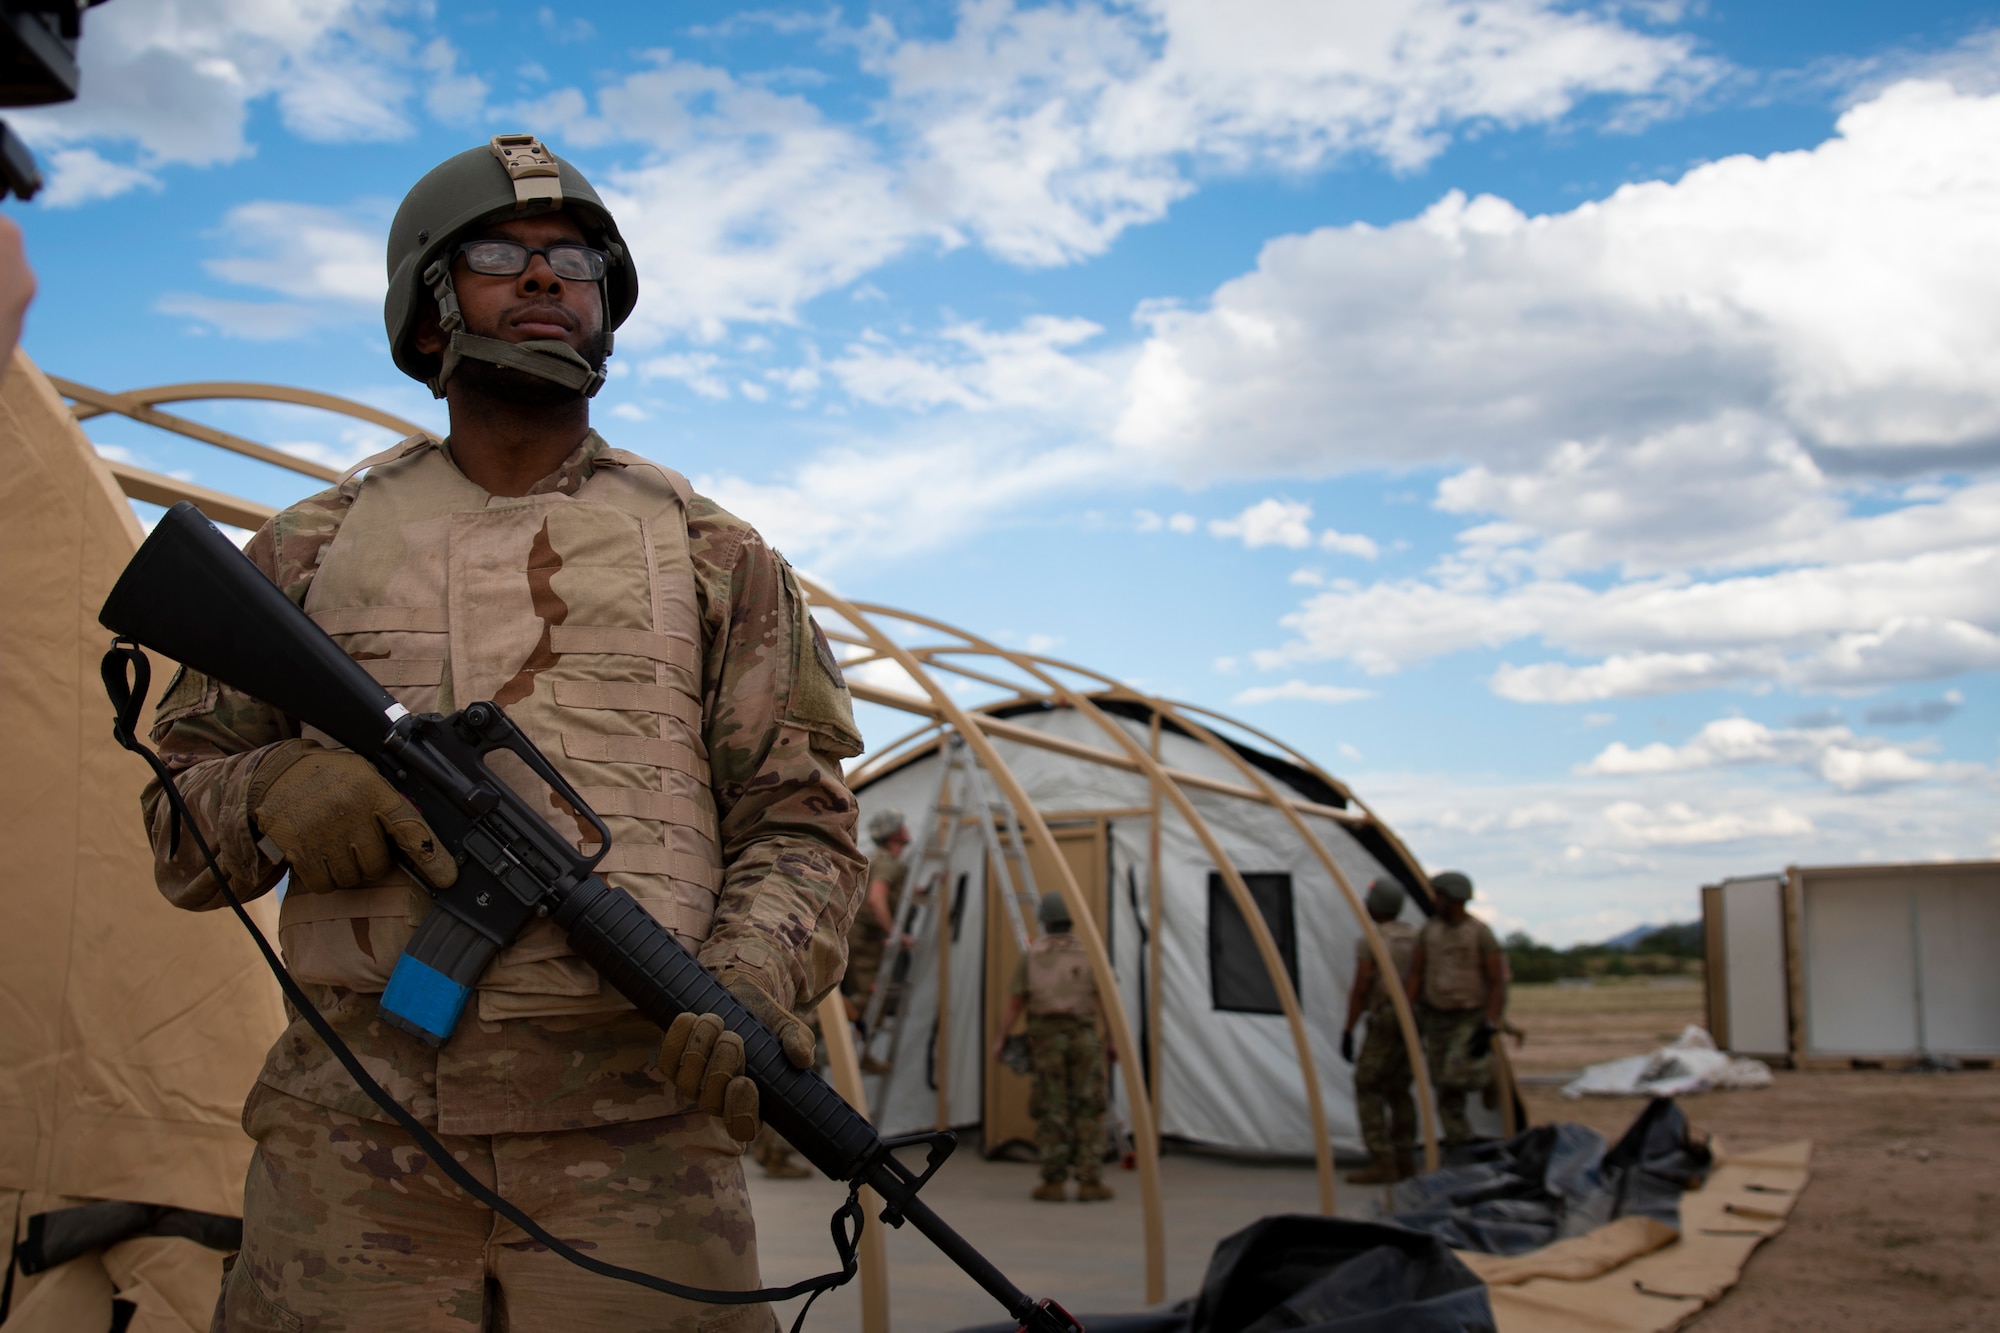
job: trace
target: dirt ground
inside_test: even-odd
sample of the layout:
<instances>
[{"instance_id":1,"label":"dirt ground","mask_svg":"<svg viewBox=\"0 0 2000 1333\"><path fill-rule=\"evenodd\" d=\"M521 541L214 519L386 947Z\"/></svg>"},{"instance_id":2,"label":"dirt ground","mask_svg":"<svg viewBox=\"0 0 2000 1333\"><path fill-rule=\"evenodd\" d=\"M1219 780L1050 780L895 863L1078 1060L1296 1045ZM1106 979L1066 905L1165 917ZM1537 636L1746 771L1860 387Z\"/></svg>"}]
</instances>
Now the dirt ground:
<instances>
[{"instance_id":1,"label":"dirt ground","mask_svg":"<svg viewBox=\"0 0 2000 1333\"><path fill-rule=\"evenodd\" d=\"M1883 1071L1779 1072L1772 1089L1716 1093L1683 1099L1682 1106L1698 1130L1713 1134L1727 1152L1809 1137L1815 1143L1812 1178L1786 1229L1754 1254L1739 1285L1689 1326L1698 1333L1765 1333L1772 1330L1860 1333L1864 1330L1984 1330L2000 1328L2000 1172L2000 1071L1929 1074ZM1529 1035L1525 1046L1511 1049L1532 1119L1581 1121L1615 1137L1640 1109L1636 1099L1565 1101L1547 1079L1597 1061L1639 1053L1672 1040L1688 1022L1702 1022L1702 989L1684 978L1580 988L1517 986L1509 1014Z\"/></svg>"}]
</instances>

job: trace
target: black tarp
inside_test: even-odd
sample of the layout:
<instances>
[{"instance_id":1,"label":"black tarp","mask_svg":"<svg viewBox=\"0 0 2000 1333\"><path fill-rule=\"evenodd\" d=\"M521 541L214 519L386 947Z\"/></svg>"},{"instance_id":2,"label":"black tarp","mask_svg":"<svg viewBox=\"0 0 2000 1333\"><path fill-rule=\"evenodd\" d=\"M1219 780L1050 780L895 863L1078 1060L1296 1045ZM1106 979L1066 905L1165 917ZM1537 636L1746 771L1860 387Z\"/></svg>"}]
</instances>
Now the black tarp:
<instances>
[{"instance_id":1,"label":"black tarp","mask_svg":"<svg viewBox=\"0 0 2000 1333\"><path fill-rule=\"evenodd\" d=\"M1683 1113L1670 1099L1654 1099L1609 1150L1601 1133L1574 1123L1537 1126L1505 1142L1475 1145L1450 1167L1397 1184L1391 1194L1392 1222L1437 1236L1452 1248L1504 1255L1524 1253L1590 1231L1620 1217L1644 1214L1679 1230L1679 1195L1703 1179L1713 1161L1706 1145L1692 1140Z\"/></svg>"},{"instance_id":2,"label":"black tarp","mask_svg":"<svg viewBox=\"0 0 2000 1333\"><path fill-rule=\"evenodd\" d=\"M1494 1323L1484 1285L1435 1237L1390 1224L1310 1215L1280 1215L1264 1218L1219 1242L1198 1296L1175 1310L1148 1314L1080 1316L1089 1333L1493 1333ZM1012 1322L964 1330L960 1333L1012 1333Z\"/></svg>"}]
</instances>

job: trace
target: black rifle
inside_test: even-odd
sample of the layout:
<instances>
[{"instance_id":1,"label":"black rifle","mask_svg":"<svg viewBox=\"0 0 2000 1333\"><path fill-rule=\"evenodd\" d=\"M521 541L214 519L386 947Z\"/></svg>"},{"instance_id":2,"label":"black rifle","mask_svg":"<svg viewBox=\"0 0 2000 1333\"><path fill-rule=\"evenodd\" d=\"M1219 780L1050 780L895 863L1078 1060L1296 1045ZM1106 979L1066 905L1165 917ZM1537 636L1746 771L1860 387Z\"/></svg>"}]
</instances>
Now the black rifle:
<instances>
[{"instance_id":1,"label":"black rifle","mask_svg":"<svg viewBox=\"0 0 2000 1333\"><path fill-rule=\"evenodd\" d=\"M1081 1325L1052 1301L1030 1298L916 1196L955 1145L949 1133L885 1140L815 1072L793 1067L776 1039L628 894L591 873L610 843L604 825L496 704L476 702L449 716L410 714L187 501L170 508L121 575L99 616L118 635L259 698L367 759L417 807L460 864L457 882L435 898L382 998L387 1018L432 1044L442 1044L486 962L530 919L545 915L566 931L570 945L645 1016L664 1028L680 1013L715 1013L744 1040L747 1073L758 1086L763 1117L826 1176L879 1193L888 1225L909 1221L1032 1333L1081 1333ZM502 747L513 753L596 828L600 842L595 855L581 855L485 764L486 755ZM105 670L128 737L136 710L114 655L144 656L115 646ZM921 1172L896 1158L895 1149L920 1145L930 1152Z\"/></svg>"}]
</instances>

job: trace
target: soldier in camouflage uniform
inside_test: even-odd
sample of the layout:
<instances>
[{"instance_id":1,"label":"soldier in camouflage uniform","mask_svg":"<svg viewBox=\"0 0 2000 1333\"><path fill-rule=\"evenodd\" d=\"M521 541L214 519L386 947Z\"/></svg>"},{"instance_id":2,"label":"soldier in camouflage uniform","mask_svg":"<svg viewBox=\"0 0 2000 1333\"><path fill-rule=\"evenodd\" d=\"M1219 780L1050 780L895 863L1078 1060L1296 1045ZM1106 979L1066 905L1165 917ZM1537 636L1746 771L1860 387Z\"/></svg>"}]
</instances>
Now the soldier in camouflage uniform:
<instances>
[{"instance_id":1,"label":"soldier in camouflage uniform","mask_svg":"<svg viewBox=\"0 0 2000 1333\"><path fill-rule=\"evenodd\" d=\"M1397 920L1405 900L1400 884L1380 878L1368 887L1366 905L1398 971L1394 978L1379 977L1372 951L1365 937L1356 940L1356 966L1339 1050L1353 1066L1357 1113L1364 1142L1372 1158L1370 1166L1346 1177L1354 1184L1389 1184L1414 1174L1412 1160L1417 1124L1408 1055L1387 986L1403 986L1415 946L1416 928ZM1353 1029L1365 1012L1368 1024L1358 1059L1354 1050Z\"/></svg>"},{"instance_id":2,"label":"soldier in camouflage uniform","mask_svg":"<svg viewBox=\"0 0 2000 1333\"><path fill-rule=\"evenodd\" d=\"M1465 1108L1468 1093L1484 1090L1491 1079L1490 1046L1501 1025L1507 997L1507 960L1490 928L1466 911L1474 887L1466 875L1449 870L1431 878L1439 912L1420 929L1410 968L1408 988L1412 1006L1419 1006L1419 1019L1446 1148L1461 1148L1473 1139Z\"/></svg>"},{"instance_id":3,"label":"soldier in camouflage uniform","mask_svg":"<svg viewBox=\"0 0 2000 1333\"><path fill-rule=\"evenodd\" d=\"M1104 1138L1101 1121L1107 1107L1105 1065L1108 1046L1099 1036L1097 991L1084 945L1072 933L1069 909L1058 892L1044 894L1037 911L1045 930L1019 959L1009 987L1010 1000L992 1054L999 1061L1007 1035L1025 1010L1033 1070L1030 1111L1037 1119L1042 1181L1031 1196L1042 1201L1065 1201L1067 1177L1074 1173L1079 1183L1077 1201L1111 1200L1113 1191L1101 1181Z\"/></svg>"},{"instance_id":4,"label":"soldier in camouflage uniform","mask_svg":"<svg viewBox=\"0 0 2000 1333\"><path fill-rule=\"evenodd\" d=\"M813 1036L799 1017L838 982L863 863L852 840L857 811L838 762L861 749L843 680L788 567L751 527L690 490L679 475L611 446L589 427L588 405L616 327L636 301L636 279L614 222L582 176L525 136L508 136L449 160L415 186L392 224L387 324L396 363L450 402L450 438L415 437L264 525L245 553L411 711L447 711L484 698L498 701L609 824L614 843L598 869L634 896L809 1067ZM541 921L495 958L451 1040L436 1050L380 1021L377 997L429 902L413 875L446 885L457 872L416 811L363 760L220 682L183 670L162 699L152 735L237 895L254 898L291 871L278 932L290 968L373 1075L471 1169L570 1243L599 1258L708 1288L755 1288L760 1274L740 1155L761 1128L756 1085L742 1075L741 1041L713 1016L681 1016L665 1039ZM295 1021L272 1050L243 1114L256 1148L246 1187L244 1245L225 1283L216 1328L317 1333L387 1329L770 1330L769 1307L696 1305L576 1270L461 1193L358 1088L304 1021ZM188 839L170 839L168 804L156 787L144 798L162 892L179 907L209 911L221 898ZM494 764L590 851L596 834L538 782Z\"/></svg>"},{"instance_id":5,"label":"soldier in camouflage uniform","mask_svg":"<svg viewBox=\"0 0 2000 1333\"><path fill-rule=\"evenodd\" d=\"M866 894L854 917L848 938L848 967L840 985L852 1018L859 1019L874 992L888 940L895 927L894 912L909 870L900 858L911 840L902 812L888 809L871 818L868 833L877 850L869 857ZM865 1072L886 1072L886 1068L869 1057L863 1060ZM900 942L905 949L912 947L913 941L905 934Z\"/></svg>"}]
</instances>

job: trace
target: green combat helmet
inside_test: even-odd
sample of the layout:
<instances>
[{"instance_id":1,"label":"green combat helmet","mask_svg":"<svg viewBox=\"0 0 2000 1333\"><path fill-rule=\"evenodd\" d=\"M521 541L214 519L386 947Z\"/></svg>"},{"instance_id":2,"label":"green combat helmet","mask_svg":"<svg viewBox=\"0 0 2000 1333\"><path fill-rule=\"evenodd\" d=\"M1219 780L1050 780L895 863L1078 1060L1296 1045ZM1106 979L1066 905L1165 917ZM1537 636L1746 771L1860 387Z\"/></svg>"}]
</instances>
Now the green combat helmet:
<instances>
[{"instance_id":1,"label":"green combat helmet","mask_svg":"<svg viewBox=\"0 0 2000 1333\"><path fill-rule=\"evenodd\" d=\"M1039 921L1047 929L1067 929L1073 924L1070 910L1061 893L1056 891L1049 891L1042 896L1037 911Z\"/></svg>"},{"instance_id":2,"label":"green combat helmet","mask_svg":"<svg viewBox=\"0 0 2000 1333\"><path fill-rule=\"evenodd\" d=\"M1391 921L1400 914L1405 900L1405 895L1401 885L1391 879L1377 878L1369 885L1366 895L1366 907L1371 916L1378 921Z\"/></svg>"},{"instance_id":3,"label":"green combat helmet","mask_svg":"<svg viewBox=\"0 0 2000 1333\"><path fill-rule=\"evenodd\" d=\"M1468 876L1456 871L1445 871L1431 877L1432 888L1440 896L1463 903L1469 901L1473 896L1473 885Z\"/></svg>"},{"instance_id":4,"label":"green combat helmet","mask_svg":"<svg viewBox=\"0 0 2000 1333\"><path fill-rule=\"evenodd\" d=\"M899 810L883 810L871 818L868 825L868 832L872 841L879 845L888 841L905 828L905 817Z\"/></svg>"},{"instance_id":5,"label":"green combat helmet","mask_svg":"<svg viewBox=\"0 0 2000 1333\"><path fill-rule=\"evenodd\" d=\"M591 396L604 383L603 360L611 354L612 330L622 324L637 303L637 273L613 218L587 180L570 164L558 159L532 134L495 135L488 145L457 154L429 172L407 193L392 222L387 251L389 278L384 321L395 363L407 374L426 383L439 398L461 359L472 358L515 369ZM525 217L561 209L578 223L588 242L608 256L608 270L598 285L604 305L603 337L596 365L560 340L540 339L514 343L472 335L464 329L451 274L457 243L468 229L496 220ZM420 353L412 343L427 294L436 301L441 331L450 338L442 358Z\"/></svg>"}]
</instances>

